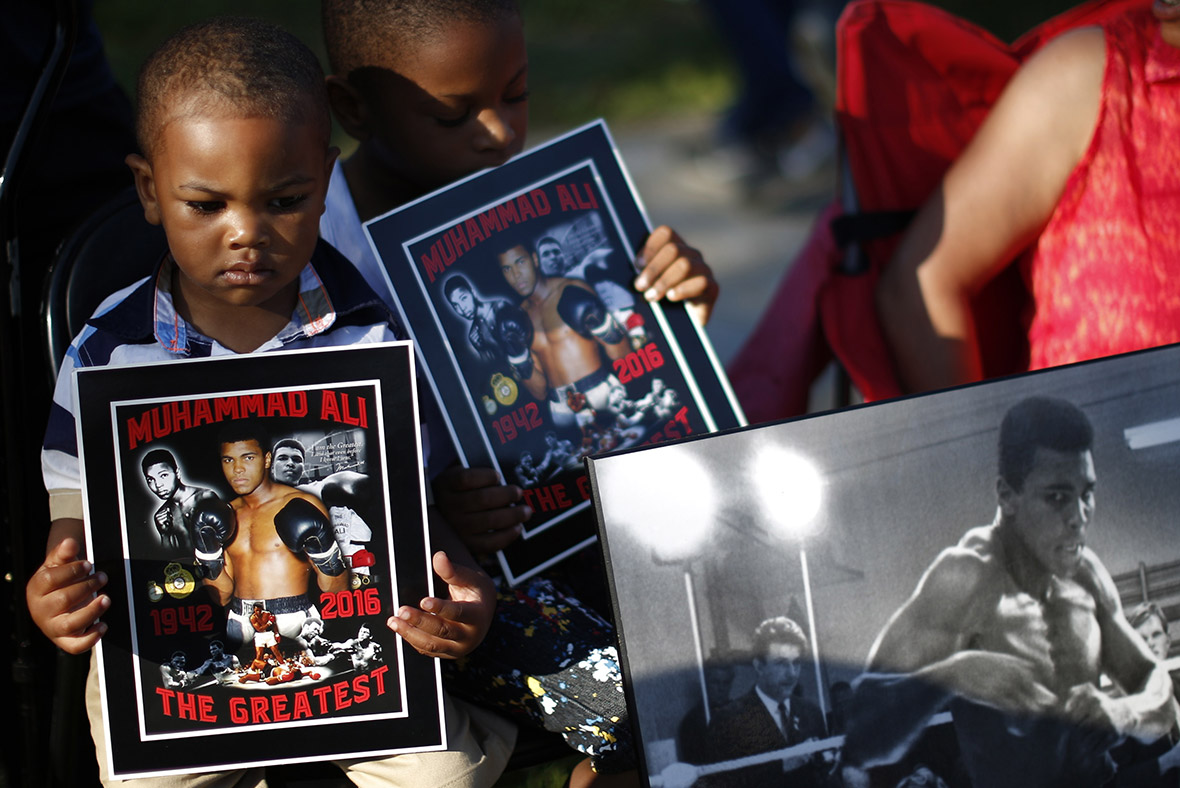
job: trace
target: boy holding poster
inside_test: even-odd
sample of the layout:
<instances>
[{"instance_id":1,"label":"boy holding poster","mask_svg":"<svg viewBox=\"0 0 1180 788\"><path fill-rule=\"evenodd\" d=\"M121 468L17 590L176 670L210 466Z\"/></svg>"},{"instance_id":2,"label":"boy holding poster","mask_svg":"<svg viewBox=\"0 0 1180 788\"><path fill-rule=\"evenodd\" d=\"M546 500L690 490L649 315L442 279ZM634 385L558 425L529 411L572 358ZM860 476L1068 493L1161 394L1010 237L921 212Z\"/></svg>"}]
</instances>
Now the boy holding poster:
<instances>
[{"instance_id":1,"label":"boy holding poster","mask_svg":"<svg viewBox=\"0 0 1180 788\"><path fill-rule=\"evenodd\" d=\"M143 156L128 156L148 221L165 227L170 250L155 275L109 297L73 343L59 378L43 453L43 471L50 494L52 520L45 561L28 583L27 600L32 619L57 646L73 654L89 650L107 631L101 619L113 602L100 592L108 578L79 557L84 533L71 372L77 367L152 363L184 358L373 343L393 339L387 311L341 257L316 239L327 186L337 151L328 145L330 123L322 72L313 54L294 37L271 25L245 19L218 19L192 26L175 35L147 61L140 76L138 131ZM446 699L450 750L339 762L354 781L366 778L387 784L488 785L498 775L512 746L512 730L502 720ZM390 625L422 653L460 657L479 644L490 622L491 583L460 547L451 561L444 552L434 555L434 569L449 587L451 599L422 599L422 611L401 607ZM219 536L234 526L221 515L200 510L195 528L197 556L206 555L208 577L221 568ZM87 684L87 705L104 780L109 779L95 660ZM183 784L254 784L262 776L258 769L182 778ZM247 460L261 466L270 464L270 445L238 435L220 447L255 451ZM321 558L314 573L321 586L335 587L338 557L298 540ZM313 505L290 530L313 531L324 514ZM270 540L285 542L276 515ZM227 479L234 485L237 473L227 466ZM243 500L255 491L242 489Z\"/></svg>"},{"instance_id":2,"label":"boy holding poster","mask_svg":"<svg viewBox=\"0 0 1180 788\"><path fill-rule=\"evenodd\" d=\"M355 154L335 167L320 234L349 257L380 293L385 279L361 223L482 169L500 165L522 150L527 129L528 67L522 19L515 0L409 0L371 3L354 0L324 0L322 6L326 44L333 73L328 79L329 96L338 120L360 144ZM575 770L570 786L602 784L611 773L628 780L635 766L614 645L613 626L543 576L502 594L497 624L487 645L459 664L450 686L501 708L523 711L526 718L562 733L572 746L592 756ZM516 541L533 512L517 485L501 485L492 468L452 468L440 474L435 483L437 502L473 553L492 553ZM651 232L638 256L635 287L648 300L686 301L701 322L707 321L719 288L702 256L666 226ZM569 353L599 354L579 325L589 311L597 316L608 353L626 350L630 325L617 326L588 287L583 308L565 310ZM527 342L530 325L517 332L481 333L479 344L516 345L519 376L547 392L569 381L545 379ZM522 250L520 269L538 272L542 263L533 250ZM460 303L456 309L470 311L474 333L476 312ZM601 594L600 588L587 588L577 596ZM526 301L534 292L517 291Z\"/></svg>"},{"instance_id":3,"label":"boy holding poster","mask_svg":"<svg viewBox=\"0 0 1180 788\"><path fill-rule=\"evenodd\" d=\"M328 77L329 98L339 122L360 143L353 156L335 165L320 234L354 263L379 294L385 287L381 265L369 247L361 223L475 172L504 163L523 148L527 131L528 67L522 20L515 0L413 0L409 2L360 3L355 0L324 0L322 7L326 47L334 74ZM702 323L707 322L720 289L703 257L667 226L659 226L648 237L635 264L641 271L634 284L647 300L685 301ZM519 537L521 520L528 518L528 507L509 506L522 495L518 487L495 488L495 475L483 468L444 474L442 486L460 495L452 522L472 550L494 553Z\"/></svg>"}]
</instances>

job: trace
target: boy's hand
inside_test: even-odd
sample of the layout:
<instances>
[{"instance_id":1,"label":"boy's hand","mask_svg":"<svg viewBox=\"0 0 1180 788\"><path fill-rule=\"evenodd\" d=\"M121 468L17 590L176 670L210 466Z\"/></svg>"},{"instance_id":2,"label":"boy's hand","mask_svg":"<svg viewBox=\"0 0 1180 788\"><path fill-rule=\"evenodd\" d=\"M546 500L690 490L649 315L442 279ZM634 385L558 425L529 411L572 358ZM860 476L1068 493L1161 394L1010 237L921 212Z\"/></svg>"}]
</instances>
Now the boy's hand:
<instances>
[{"instance_id":1,"label":"boy's hand","mask_svg":"<svg viewBox=\"0 0 1180 788\"><path fill-rule=\"evenodd\" d=\"M486 573L469 567L452 563L444 551L434 553L432 562L435 573L447 584L450 599L427 597L420 601L420 610L404 605L387 622L390 629L404 638L411 646L424 655L441 658L456 658L464 656L476 648L485 636L491 624L496 604L495 587Z\"/></svg>"},{"instance_id":2,"label":"boy's hand","mask_svg":"<svg viewBox=\"0 0 1180 788\"><path fill-rule=\"evenodd\" d=\"M81 545L74 539L68 537L52 548L43 563L30 579L26 589L27 605L33 621L54 644L68 653L79 654L91 649L107 630L107 625L98 619L110 607L111 601L107 595L97 595L97 591L106 584L107 578L104 572L92 573L92 565L87 561L77 558Z\"/></svg>"},{"instance_id":3,"label":"boy's hand","mask_svg":"<svg viewBox=\"0 0 1180 788\"><path fill-rule=\"evenodd\" d=\"M523 494L520 487L513 485L501 485L495 471L490 468L465 468L453 466L438 475L434 483L435 505L466 547L474 554L488 554L504 548L521 536L523 523L532 516L532 508L526 505L513 505L520 501Z\"/></svg>"},{"instance_id":4,"label":"boy's hand","mask_svg":"<svg viewBox=\"0 0 1180 788\"><path fill-rule=\"evenodd\" d=\"M641 271L633 284L649 303L665 297L671 301L687 301L690 310L702 326L707 323L719 293L719 287L710 268L698 250L687 245L679 235L669 227L662 225L652 231L637 258L636 265Z\"/></svg>"}]
</instances>

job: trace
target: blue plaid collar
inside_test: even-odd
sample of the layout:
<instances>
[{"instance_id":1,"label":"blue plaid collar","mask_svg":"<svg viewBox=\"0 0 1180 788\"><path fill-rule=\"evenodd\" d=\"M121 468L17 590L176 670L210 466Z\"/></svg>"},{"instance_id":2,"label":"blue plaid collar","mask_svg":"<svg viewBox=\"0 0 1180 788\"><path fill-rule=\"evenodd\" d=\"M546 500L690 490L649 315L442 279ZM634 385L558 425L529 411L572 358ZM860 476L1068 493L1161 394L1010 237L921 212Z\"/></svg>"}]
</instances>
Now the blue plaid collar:
<instances>
[{"instance_id":1,"label":"blue plaid collar","mask_svg":"<svg viewBox=\"0 0 1180 788\"><path fill-rule=\"evenodd\" d=\"M175 308L172 295L174 264L169 257L157 270L154 283L153 334L163 348L179 356L200 356L209 354L215 341L201 334L178 314ZM280 346L326 332L336 321L336 314L331 298L313 265L309 262L300 273L298 301L290 321L277 335L264 346Z\"/></svg>"},{"instance_id":2,"label":"blue plaid collar","mask_svg":"<svg viewBox=\"0 0 1180 788\"><path fill-rule=\"evenodd\" d=\"M342 325L359 326L387 322L398 338L406 337L387 308L348 261L322 239L300 277L300 292L296 307L287 326L260 349L274 349L300 339L315 336ZM95 328L128 343L158 342L162 348L179 356L202 356L211 353L214 342L201 334L176 314L171 292L174 267L166 256L157 267L154 274L141 282L120 302L107 311L90 319L88 323Z\"/></svg>"}]
</instances>

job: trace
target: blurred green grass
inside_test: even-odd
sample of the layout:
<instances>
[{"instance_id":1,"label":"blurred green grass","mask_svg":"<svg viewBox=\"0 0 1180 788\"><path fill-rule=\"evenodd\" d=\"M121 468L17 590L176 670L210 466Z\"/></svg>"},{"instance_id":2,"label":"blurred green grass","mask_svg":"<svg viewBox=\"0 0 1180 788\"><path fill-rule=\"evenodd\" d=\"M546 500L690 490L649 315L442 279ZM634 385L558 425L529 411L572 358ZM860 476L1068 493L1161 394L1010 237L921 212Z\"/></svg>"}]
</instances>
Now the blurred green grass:
<instances>
[{"instance_id":1,"label":"blurred green grass","mask_svg":"<svg viewBox=\"0 0 1180 788\"><path fill-rule=\"evenodd\" d=\"M722 111L737 88L733 66L703 7L694 0L522 0L530 55L531 123L539 129L565 129L600 116L617 125L670 115ZM186 24L218 14L245 14L269 19L289 29L309 44L325 62L317 3L300 0L206 0L200 4L178 3L145 4L140 0L105 0L95 4L95 13L117 77L132 96L135 73L145 56L171 33ZM987 4L965 0L940 0L937 4L976 22L1009 41L1041 20L1071 5L1061 0L999 0Z\"/></svg>"},{"instance_id":2,"label":"blurred green grass","mask_svg":"<svg viewBox=\"0 0 1180 788\"><path fill-rule=\"evenodd\" d=\"M732 91L733 77L725 54L695 2L603 0L595 4L565 0L523 0L530 59L531 123L545 128L568 127L602 116L618 123L678 111L712 111L724 105ZM185 25L218 14L250 15L274 21L306 41L326 64L317 3L274 0L208 0L200 4L145 4L140 0L102 0L94 11L118 80L132 96L139 63L167 36Z\"/></svg>"}]
</instances>

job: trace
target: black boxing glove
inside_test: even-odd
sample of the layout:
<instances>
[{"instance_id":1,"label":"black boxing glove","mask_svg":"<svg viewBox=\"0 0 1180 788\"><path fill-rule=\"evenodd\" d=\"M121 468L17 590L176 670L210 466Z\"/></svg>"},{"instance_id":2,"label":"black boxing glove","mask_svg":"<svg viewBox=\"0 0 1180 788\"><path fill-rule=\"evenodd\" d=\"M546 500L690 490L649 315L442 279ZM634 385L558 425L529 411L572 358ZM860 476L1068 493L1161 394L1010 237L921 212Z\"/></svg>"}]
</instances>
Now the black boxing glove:
<instances>
[{"instance_id":1,"label":"black boxing glove","mask_svg":"<svg viewBox=\"0 0 1180 788\"><path fill-rule=\"evenodd\" d=\"M355 510L360 504L367 500L371 484L367 475L351 471L341 471L328 476L320 490L320 497L326 507L330 508L334 506L345 507Z\"/></svg>"},{"instance_id":2,"label":"black boxing glove","mask_svg":"<svg viewBox=\"0 0 1180 788\"><path fill-rule=\"evenodd\" d=\"M624 339L624 332L614 320L599 296L593 292L577 286L566 286L563 290L557 305L557 311L560 317L578 333L588 339L597 339L606 344L616 344Z\"/></svg>"},{"instance_id":3,"label":"black boxing glove","mask_svg":"<svg viewBox=\"0 0 1180 788\"><path fill-rule=\"evenodd\" d=\"M193 509L194 553L198 563L205 568L208 579L216 580L224 566L224 547L231 542L236 532L236 515L230 505L215 497L209 497L198 502Z\"/></svg>"},{"instance_id":4,"label":"black boxing glove","mask_svg":"<svg viewBox=\"0 0 1180 788\"><path fill-rule=\"evenodd\" d=\"M336 541L329 521L315 506L305 499L296 497L291 500L274 516L275 530L286 547L293 552L305 554L321 573L334 577L343 574L346 570L342 554Z\"/></svg>"},{"instance_id":5,"label":"black boxing glove","mask_svg":"<svg viewBox=\"0 0 1180 788\"><path fill-rule=\"evenodd\" d=\"M608 281L612 282L614 281L610 276L609 270L603 265L593 264L586 266L584 270L584 280L597 290L597 287L600 283Z\"/></svg>"},{"instance_id":6,"label":"black boxing glove","mask_svg":"<svg viewBox=\"0 0 1180 788\"><path fill-rule=\"evenodd\" d=\"M496 320L496 332L498 340L507 352L509 362L513 370L521 380L531 377L533 370L531 347L534 337L534 328L531 318L520 308L506 304L497 311Z\"/></svg>"}]
</instances>

